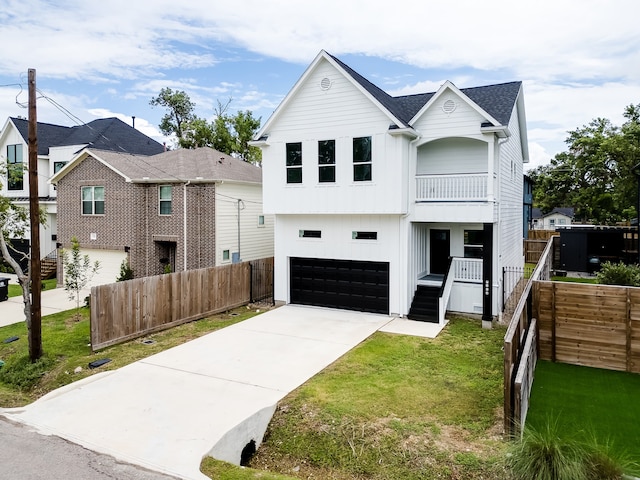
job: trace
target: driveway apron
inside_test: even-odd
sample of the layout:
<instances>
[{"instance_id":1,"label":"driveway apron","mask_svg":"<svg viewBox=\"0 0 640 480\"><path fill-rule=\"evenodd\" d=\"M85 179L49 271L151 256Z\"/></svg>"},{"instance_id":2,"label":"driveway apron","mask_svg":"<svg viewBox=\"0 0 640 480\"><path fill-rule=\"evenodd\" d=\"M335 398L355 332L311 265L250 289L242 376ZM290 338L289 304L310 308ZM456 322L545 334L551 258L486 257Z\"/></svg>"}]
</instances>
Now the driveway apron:
<instances>
[{"instance_id":1,"label":"driveway apron","mask_svg":"<svg viewBox=\"0 0 640 480\"><path fill-rule=\"evenodd\" d=\"M260 412L272 413L279 400L393 319L387 316L301 306L286 305L119 369L96 375L57 390L23 408L0 410L0 414L33 427L41 433L56 435L95 451L111 455L120 460L186 479L207 479L199 470L200 461L228 432Z\"/></svg>"}]
</instances>

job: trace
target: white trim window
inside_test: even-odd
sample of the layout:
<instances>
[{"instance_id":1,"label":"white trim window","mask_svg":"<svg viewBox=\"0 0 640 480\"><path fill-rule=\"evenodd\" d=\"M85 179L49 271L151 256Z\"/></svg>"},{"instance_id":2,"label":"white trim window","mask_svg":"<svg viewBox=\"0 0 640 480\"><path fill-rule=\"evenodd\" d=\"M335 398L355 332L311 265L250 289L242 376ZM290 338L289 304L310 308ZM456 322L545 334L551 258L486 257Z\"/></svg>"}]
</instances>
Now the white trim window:
<instances>
[{"instance_id":1,"label":"white trim window","mask_svg":"<svg viewBox=\"0 0 640 480\"><path fill-rule=\"evenodd\" d=\"M159 215L172 215L172 185L161 185L158 187L159 199Z\"/></svg>"},{"instance_id":2,"label":"white trim window","mask_svg":"<svg viewBox=\"0 0 640 480\"><path fill-rule=\"evenodd\" d=\"M289 184L302 183L302 145L301 141L296 143L286 143L286 182Z\"/></svg>"},{"instance_id":3,"label":"white trim window","mask_svg":"<svg viewBox=\"0 0 640 480\"><path fill-rule=\"evenodd\" d=\"M16 144L14 145L7 145L7 173L8 177L7 186L8 190L24 190L24 170L23 151L22 144Z\"/></svg>"},{"instance_id":4,"label":"white trim window","mask_svg":"<svg viewBox=\"0 0 640 480\"><path fill-rule=\"evenodd\" d=\"M371 181L372 179L372 140L370 136L368 137L363 137L353 138L353 168L354 176L353 178L354 182Z\"/></svg>"},{"instance_id":5,"label":"white trim window","mask_svg":"<svg viewBox=\"0 0 640 480\"><path fill-rule=\"evenodd\" d=\"M105 207L104 186L87 186L81 188L82 202L82 215L104 215Z\"/></svg>"}]
</instances>

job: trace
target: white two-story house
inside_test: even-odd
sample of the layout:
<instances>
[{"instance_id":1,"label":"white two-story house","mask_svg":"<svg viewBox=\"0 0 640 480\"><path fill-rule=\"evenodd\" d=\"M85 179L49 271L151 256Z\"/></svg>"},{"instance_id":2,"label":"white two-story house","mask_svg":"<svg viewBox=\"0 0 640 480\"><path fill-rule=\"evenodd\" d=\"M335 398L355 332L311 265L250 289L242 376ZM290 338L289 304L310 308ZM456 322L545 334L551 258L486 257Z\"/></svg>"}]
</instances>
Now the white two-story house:
<instances>
[{"instance_id":1,"label":"white two-story house","mask_svg":"<svg viewBox=\"0 0 640 480\"><path fill-rule=\"evenodd\" d=\"M252 144L262 147L264 212L275 214L275 299L280 302L359 310L443 322L445 310L482 314L483 320L490 320L502 310L503 300L502 267L523 265L523 163L529 160L522 84L515 82L461 89L446 81L437 92L397 97L392 97L333 56L322 50L258 133Z\"/></svg>"},{"instance_id":2,"label":"white two-story house","mask_svg":"<svg viewBox=\"0 0 640 480\"><path fill-rule=\"evenodd\" d=\"M40 227L41 258L56 250L57 238L57 193L55 185L49 184L48 180L72 159L80 151L86 147L142 155L155 155L165 150L163 145L116 118L106 118L91 121L87 124L71 127L37 122L38 164L38 192L40 208L44 213L46 222ZM28 120L10 116L0 132L0 164L3 170L3 177L0 181L0 194L11 199L15 204L29 208L28 141ZM12 170L14 174L8 175L6 170ZM28 240L22 240L26 245L28 250ZM14 239L14 243L18 243L21 239Z\"/></svg>"}]
</instances>

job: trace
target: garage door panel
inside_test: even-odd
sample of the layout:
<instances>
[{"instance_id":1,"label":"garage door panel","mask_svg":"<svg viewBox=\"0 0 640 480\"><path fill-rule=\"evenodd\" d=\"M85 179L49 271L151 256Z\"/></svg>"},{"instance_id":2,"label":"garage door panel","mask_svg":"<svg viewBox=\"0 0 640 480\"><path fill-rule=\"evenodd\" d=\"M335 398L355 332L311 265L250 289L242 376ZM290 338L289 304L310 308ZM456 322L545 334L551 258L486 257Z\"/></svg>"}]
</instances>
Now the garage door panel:
<instances>
[{"instance_id":1,"label":"garage door panel","mask_svg":"<svg viewBox=\"0 0 640 480\"><path fill-rule=\"evenodd\" d=\"M290 258L290 297L292 303L354 310L378 313L389 313L389 264L385 262L374 262L327 259L299 258Z\"/></svg>"}]
</instances>

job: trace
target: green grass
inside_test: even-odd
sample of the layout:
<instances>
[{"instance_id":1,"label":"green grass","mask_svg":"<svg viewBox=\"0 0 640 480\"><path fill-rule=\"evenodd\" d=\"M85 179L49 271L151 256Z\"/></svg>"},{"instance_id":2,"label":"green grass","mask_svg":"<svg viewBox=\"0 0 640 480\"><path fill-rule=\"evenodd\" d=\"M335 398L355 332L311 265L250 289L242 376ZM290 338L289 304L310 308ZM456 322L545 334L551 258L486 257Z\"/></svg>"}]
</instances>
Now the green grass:
<instances>
[{"instance_id":1,"label":"green grass","mask_svg":"<svg viewBox=\"0 0 640 480\"><path fill-rule=\"evenodd\" d=\"M0 328L0 360L7 362L0 369L0 407L14 407L24 405L55 389L99 372L118 368L138 360L253 316L258 312L243 306L231 312L227 312L144 337L153 339L155 343L148 345L142 343L140 339L107 348L95 353L91 353L88 308L81 308L81 321L75 321L75 309L43 317L42 322L42 338L44 357L35 366L28 361L28 336L24 322ZM90 362L107 357L111 362L99 368L91 370L87 367ZM1 341L14 336L20 337L18 341L5 344ZM82 371L74 372L80 366ZM238 313L234 317L229 313Z\"/></svg>"},{"instance_id":2,"label":"green grass","mask_svg":"<svg viewBox=\"0 0 640 480\"><path fill-rule=\"evenodd\" d=\"M10 282L8 286L8 297L22 296L22 288L19 284ZM56 288L56 284L57 280L55 279L50 279L42 281L42 286L43 286L42 290L50 290ZM2 275L0 273L0 278Z\"/></svg>"},{"instance_id":3,"label":"green grass","mask_svg":"<svg viewBox=\"0 0 640 480\"><path fill-rule=\"evenodd\" d=\"M506 443L502 441L502 380L503 358L501 348L505 329L482 330L479 322L455 317L436 340L378 332L281 401L262 444L249 465L256 470L274 472L299 478L370 479L423 479L438 478L491 479L506 478L504 459ZM222 478L217 464L202 464L203 472L212 478Z\"/></svg>"},{"instance_id":4,"label":"green grass","mask_svg":"<svg viewBox=\"0 0 640 480\"><path fill-rule=\"evenodd\" d=\"M594 278L571 277L565 276L555 276L550 279L553 281L566 282L573 283L596 284L599 282Z\"/></svg>"},{"instance_id":5,"label":"green grass","mask_svg":"<svg viewBox=\"0 0 640 480\"><path fill-rule=\"evenodd\" d=\"M526 426L541 430L550 419L557 419L560 434L564 440L595 441L599 444L610 448L614 455L626 456L637 465L628 472L640 477L640 400L640 375L543 361L539 361L536 369Z\"/></svg>"}]
</instances>

